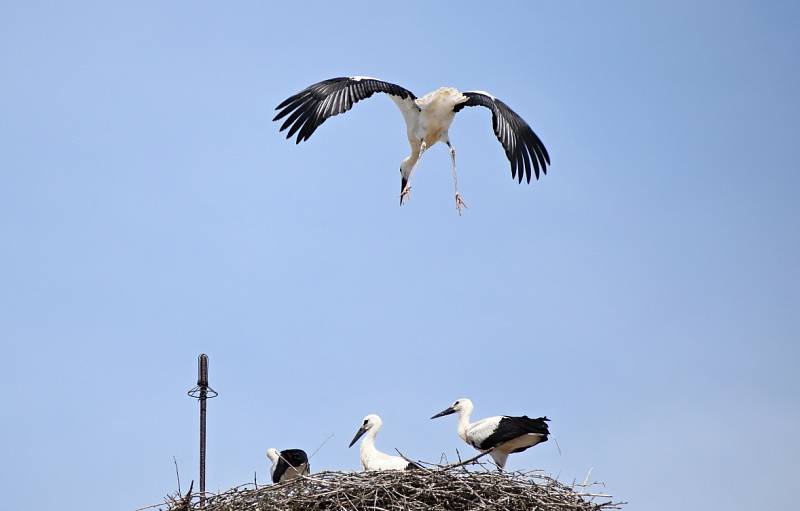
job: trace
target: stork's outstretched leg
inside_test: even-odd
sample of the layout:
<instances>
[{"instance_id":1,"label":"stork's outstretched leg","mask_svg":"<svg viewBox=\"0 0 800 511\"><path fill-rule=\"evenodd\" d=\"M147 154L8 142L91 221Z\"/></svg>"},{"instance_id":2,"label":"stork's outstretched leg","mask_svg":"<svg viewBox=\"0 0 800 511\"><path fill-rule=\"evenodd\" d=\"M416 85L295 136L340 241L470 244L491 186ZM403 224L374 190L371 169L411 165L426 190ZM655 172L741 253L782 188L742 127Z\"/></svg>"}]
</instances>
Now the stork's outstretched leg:
<instances>
[{"instance_id":1,"label":"stork's outstretched leg","mask_svg":"<svg viewBox=\"0 0 800 511\"><path fill-rule=\"evenodd\" d=\"M447 144L450 150L451 159L452 163L452 171L454 183L456 207L460 216L462 213L462 208L466 208L468 207L462 198L458 190L458 181L456 169L456 152L454 146L447 140Z\"/></svg>"},{"instance_id":2,"label":"stork's outstretched leg","mask_svg":"<svg viewBox=\"0 0 800 511\"><path fill-rule=\"evenodd\" d=\"M419 150L407 175L403 174L403 170L401 166L401 184L400 205L402 206L410 197L411 187L409 183L412 175L422 155L427 148L426 143L422 140ZM412 151L412 155L409 157L409 161L415 157Z\"/></svg>"}]
</instances>

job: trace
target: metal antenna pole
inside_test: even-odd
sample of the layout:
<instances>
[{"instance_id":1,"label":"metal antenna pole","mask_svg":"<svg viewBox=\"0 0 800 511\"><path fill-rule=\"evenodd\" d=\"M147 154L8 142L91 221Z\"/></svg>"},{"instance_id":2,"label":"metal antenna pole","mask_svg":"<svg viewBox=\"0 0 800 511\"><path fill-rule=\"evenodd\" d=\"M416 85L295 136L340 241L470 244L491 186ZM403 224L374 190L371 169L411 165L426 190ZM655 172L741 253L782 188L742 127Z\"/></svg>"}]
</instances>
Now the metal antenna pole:
<instances>
[{"instance_id":1,"label":"metal antenna pole","mask_svg":"<svg viewBox=\"0 0 800 511\"><path fill-rule=\"evenodd\" d=\"M206 441L206 400L215 397L219 394L209 386L208 371L208 356L201 353L198 357L198 373L197 386L188 391L188 395L199 400L200 404L200 456L199 460L200 480L200 507L205 509L205 479Z\"/></svg>"}]
</instances>

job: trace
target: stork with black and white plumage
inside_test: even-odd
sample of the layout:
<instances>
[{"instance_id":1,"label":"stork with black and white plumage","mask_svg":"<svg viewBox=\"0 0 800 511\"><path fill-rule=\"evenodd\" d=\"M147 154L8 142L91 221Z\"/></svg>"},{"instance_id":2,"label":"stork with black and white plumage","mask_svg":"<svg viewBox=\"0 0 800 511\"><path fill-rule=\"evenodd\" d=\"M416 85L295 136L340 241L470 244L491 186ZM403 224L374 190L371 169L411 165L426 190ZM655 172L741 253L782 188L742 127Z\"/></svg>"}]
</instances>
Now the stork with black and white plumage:
<instances>
[{"instance_id":1,"label":"stork with black and white plumage","mask_svg":"<svg viewBox=\"0 0 800 511\"><path fill-rule=\"evenodd\" d=\"M273 121L286 117L279 131L289 129L287 139L297 134L296 143L307 140L321 124L331 117L350 110L355 103L378 93L388 94L400 110L404 118L411 154L400 163L401 189L400 202L401 206L409 197L411 176L422 154L430 147L438 142L444 142L450 149L456 206L460 215L461 208L466 206L459 192L456 168L456 151L450 140L448 131L456 113L468 106L482 106L491 110L493 129L510 162L512 177L522 183L523 175L530 184L532 172L538 181L540 173L546 174L550 159L544 144L525 121L504 102L483 91L461 92L451 87L440 88L420 98L401 86L369 77L354 76L328 79L312 85L285 100L275 108L279 111Z\"/></svg>"},{"instance_id":2,"label":"stork with black and white plumage","mask_svg":"<svg viewBox=\"0 0 800 511\"><path fill-rule=\"evenodd\" d=\"M482 419L474 422L470 422L470 416L473 410L473 404L470 399L462 398L454 402L450 407L431 417L433 419L458 412L459 418L457 431L460 438L473 447L482 452L488 452L500 469L504 468L509 454L521 452L540 443L547 441L549 433L546 416L533 419L526 416L497 416Z\"/></svg>"},{"instance_id":3,"label":"stork with black and white plumage","mask_svg":"<svg viewBox=\"0 0 800 511\"><path fill-rule=\"evenodd\" d=\"M267 449L267 457L272 461L271 474L273 483L277 483L291 480L310 473L310 466L307 454L302 449L290 449L279 451L274 448Z\"/></svg>"},{"instance_id":4,"label":"stork with black and white plumage","mask_svg":"<svg viewBox=\"0 0 800 511\"><path fill-rule=\"evenodd\" d=\"M380 417L374 414L371 414L364 417L362 424L349 445L351 447L363 436L360 447L360 459L362 466L366 471L384 470L409 470L421 468L416 464L411 462L400 456L395 456L386 454L378 450L375 446L375 438L383 423Z\"/></svg>"}]
</instances>

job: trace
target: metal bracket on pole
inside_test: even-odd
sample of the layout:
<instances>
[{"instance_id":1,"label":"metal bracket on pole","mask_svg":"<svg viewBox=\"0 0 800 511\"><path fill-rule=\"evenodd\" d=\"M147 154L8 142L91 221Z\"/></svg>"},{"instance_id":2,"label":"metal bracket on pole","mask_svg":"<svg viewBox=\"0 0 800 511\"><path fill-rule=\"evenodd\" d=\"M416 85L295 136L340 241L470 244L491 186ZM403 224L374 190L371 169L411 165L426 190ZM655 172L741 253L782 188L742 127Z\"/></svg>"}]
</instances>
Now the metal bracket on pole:
<instances>
[{"instance_id":1,"label":"metal bracket on pole","mask_svg":"<svg viewBox=\"0 0 800 511\"><path fill-rule=\"evenodd\" d=\"M200 507L205 509L205 469L206 447L206 400L212 398L217 397L218 393L209 386L208 379L208 356L201 353L198 357L198 373L197 386L188 391L188 395L199 400L200 404L200 488Z\"/></svg>"}]
</instances>

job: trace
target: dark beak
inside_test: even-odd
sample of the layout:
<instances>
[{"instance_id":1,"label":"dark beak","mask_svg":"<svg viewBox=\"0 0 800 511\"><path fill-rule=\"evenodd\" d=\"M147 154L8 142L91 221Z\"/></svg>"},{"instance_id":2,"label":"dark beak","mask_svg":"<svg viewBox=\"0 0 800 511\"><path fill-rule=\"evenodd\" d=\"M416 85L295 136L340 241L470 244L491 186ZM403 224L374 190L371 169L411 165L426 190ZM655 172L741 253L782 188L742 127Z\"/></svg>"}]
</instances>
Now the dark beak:
<instances>
[{"instance_id":1,"label":"dark beak","mask_svg":"<svg viewBox=\"0 0 800 511\"><path fill-rule=\"evenodd\" d=\"M450 407L431 417L431 419L433 419L452 414L456 412L453 408L454 407Z\"/></svg>"},{"instance_id":2,"label":"dark beak","mask_svg":"<svg viewBox=\"0 0 800 511\"><path fill-rule=\"evenodd\" d=\"M358 440L367 430L366 428L362 426L357 432L356 434L350 443L348 447L352 447Z\"/></svg>"},{"instance_id":3,"label":"dark beak","mask_svg":"<svg viewBox=\"0 0 800 511\"><path fill-rule=\"evenodd\" d=\"M406 191L406 187L408 182L407 178L401 176L401 188L400 205L403 205L404 193Z\"/></svg>"}]
</instances>

